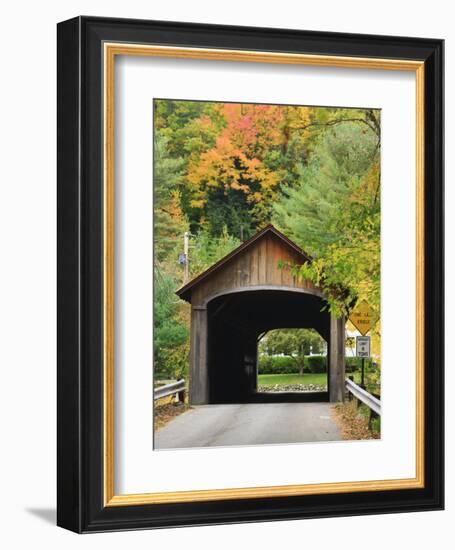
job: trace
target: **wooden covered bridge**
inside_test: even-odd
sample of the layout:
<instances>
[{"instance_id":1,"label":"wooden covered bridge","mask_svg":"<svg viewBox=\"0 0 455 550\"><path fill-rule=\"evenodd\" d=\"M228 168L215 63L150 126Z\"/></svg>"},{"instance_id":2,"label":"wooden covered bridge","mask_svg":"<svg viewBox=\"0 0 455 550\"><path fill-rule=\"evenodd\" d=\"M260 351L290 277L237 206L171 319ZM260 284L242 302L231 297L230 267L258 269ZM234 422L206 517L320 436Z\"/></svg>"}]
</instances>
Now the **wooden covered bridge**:
<instances>
[{"instance_id":1,"label":"wooden covered bridge","mask_svg":"<svg viewBox=\"0 0 455 550\"><path fill-rule=\"evenodd\" d=\"M343 318L336 318L323 308L325 304L324 294L311 281L299 279L292 275L291 271L280 266L281 262L301 265L312 260L299 247L271 225L269 225L177 291L178 296L191 304L190 377L190 404L248 403L257 401L257 348L260 335L270 330L282 328L313 328L328 342L328 393L315 395L301 394L296 399L322 399L334 402L343 401L345 377L344 345L345 331ZM288 400L287 394L275 394L274 400Z\"/></svg>"}]
</instances>

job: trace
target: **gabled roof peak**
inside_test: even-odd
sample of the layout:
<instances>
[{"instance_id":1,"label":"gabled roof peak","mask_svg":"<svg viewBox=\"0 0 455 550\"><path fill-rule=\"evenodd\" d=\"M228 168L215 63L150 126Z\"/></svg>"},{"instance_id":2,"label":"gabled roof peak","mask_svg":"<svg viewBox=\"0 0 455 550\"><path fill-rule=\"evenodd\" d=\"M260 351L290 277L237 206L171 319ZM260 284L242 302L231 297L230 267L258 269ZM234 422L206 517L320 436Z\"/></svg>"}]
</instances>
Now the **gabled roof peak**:
<instances>
[{"instance_id":1,"label":"gabled roof peak","mask_svg":"<svg viewBox=\"0 0 455 550\"><path fill-rule=\"evenodd\" d=\"M311 257L285 235L277 229L272 224L268 224L249 239L241 244L236 248L186 284L176 291L176 294L183 299L188 300L190 290L226 264L250 247L259 240L269 234L272 234L301 256L303 262L311 261Z\"/></svg>"}]
</instances>

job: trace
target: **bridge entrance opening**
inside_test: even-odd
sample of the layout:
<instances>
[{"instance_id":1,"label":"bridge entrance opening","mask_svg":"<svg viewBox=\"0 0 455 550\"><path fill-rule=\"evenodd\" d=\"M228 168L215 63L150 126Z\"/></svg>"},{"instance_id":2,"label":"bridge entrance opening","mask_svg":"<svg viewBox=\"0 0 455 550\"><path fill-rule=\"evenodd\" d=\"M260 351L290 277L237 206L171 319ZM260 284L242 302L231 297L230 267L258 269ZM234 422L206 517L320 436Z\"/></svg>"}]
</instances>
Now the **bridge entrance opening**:
<instances>
[{"instance_id":1,"label":"bridge entrance opening","mask_svg":"<svg viewBox=\"0 0 455 550\"><path fill-rule=\"evenodd\" d=\"M330 337L330 316L324 308L325 302L321 297L302 292L263 289L231 293L213 299L207 306L208 345L207 362L210 403L281 402L294 401L329 401L327 357L328 343ZM266 364L283 362L285 352L295 356L291 361L296 364L289 368L289 373L301 378L300 383L295 381L282 391L275 391L261 387L261 369L266 371ZM320 367L315 359L306 358L308 366L302 365L302 372L299 376L298 361L302 352L310 356L313 351L304 347L312 341L315 351L321 351ZM277 346L272 350L273 341L277 344L277 334L290 342L294 339L297 343L297 349L289 351L291 347ZM316 376L322 383L312 387L308 370L310 365L322 375ZM304 388L304 379L310 380Z\"/></svg>"},{"instance_id":2,"label":"bridge entrance opening","mask_svg":"<svg viewBox=\"0 0 455 550\"><path fill-rule=\"evenodd\" d=\"M327 343L316 330L307 328L286 328L271 330L260 335L258 341L257 366L257 392L278 394L289 393L298 393L302 392L311 393L323 392L327 394L328 388L328 378Z\"/></svg>"}]
</instances>

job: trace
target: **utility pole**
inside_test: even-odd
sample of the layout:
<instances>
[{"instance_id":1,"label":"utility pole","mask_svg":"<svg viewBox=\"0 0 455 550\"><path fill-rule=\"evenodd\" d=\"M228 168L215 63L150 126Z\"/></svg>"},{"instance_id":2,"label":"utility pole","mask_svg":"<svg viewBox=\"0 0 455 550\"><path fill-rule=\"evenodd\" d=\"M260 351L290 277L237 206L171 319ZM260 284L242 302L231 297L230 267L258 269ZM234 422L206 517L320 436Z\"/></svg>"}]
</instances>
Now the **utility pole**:
<instances>
[{"instance_id":1,"label":"utility pole","mask_svg":"<svg viewBox=\"0 0 455 550\"><path fill-rule=\"evenodd\" d=\"M189 279L189 235L190 235L188 231L185 231L184 234L184 271L183 284L187 283Z\"/></svg>"}]
</instances>

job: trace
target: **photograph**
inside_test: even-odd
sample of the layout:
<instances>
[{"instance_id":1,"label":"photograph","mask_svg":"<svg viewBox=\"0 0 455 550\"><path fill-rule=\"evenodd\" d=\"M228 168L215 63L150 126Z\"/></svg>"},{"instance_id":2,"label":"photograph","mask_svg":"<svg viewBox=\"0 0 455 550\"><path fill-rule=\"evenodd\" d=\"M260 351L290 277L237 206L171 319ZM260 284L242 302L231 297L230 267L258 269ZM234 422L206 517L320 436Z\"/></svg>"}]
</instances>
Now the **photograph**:
<instances>
[{"instance_id":1,"label":"photograph","mask_svg":"<svg viewBox=\"0 0 455 550\"><path fill-rule=\"evenodd\" d=\"M154 116L149 125L153 136L153 220L154 270L153 385L150 394L155 450L254 445L292 444L381 438L381 325L380 321L381 281L381 108L221 102L152 97Z\"/></svg>"}]
</instances>

